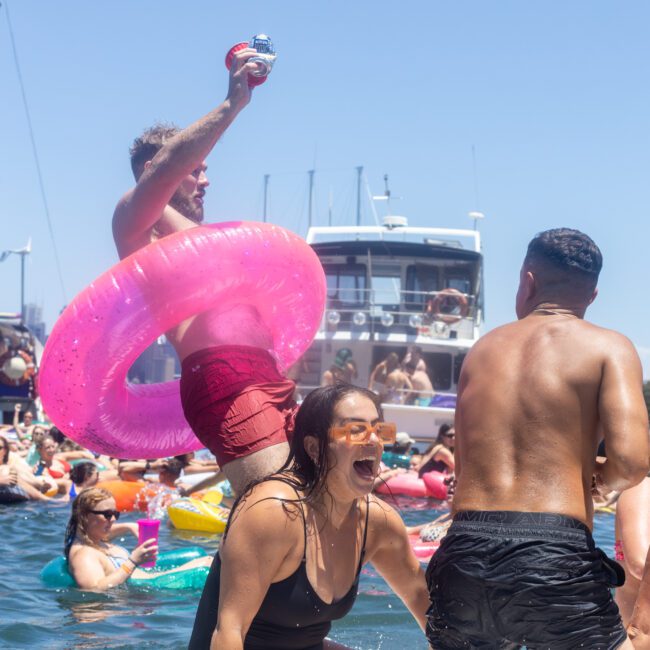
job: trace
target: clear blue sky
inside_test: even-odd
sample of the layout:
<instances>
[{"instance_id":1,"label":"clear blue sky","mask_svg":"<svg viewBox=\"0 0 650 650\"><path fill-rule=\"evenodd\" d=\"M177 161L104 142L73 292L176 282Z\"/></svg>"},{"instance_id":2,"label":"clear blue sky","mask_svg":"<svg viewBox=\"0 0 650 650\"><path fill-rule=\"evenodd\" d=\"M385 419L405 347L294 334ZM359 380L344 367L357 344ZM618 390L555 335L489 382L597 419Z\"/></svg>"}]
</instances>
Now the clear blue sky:
<instances>
[{"instance_id":1,"label":"clear blue sky","mask_svg":"<svg viewBox=\"0 0 650 650\"><path fill-rule=\"evenodd\" d=\"M261 218L263 174L271 173L271 220L305 235L307 169L316 168L317 223L326 224L329 191L333 194L334 224L354 219L354 166L363 165L374 194L383 191L382 174L389 173L394 194L404 198L393 206L413 224L469 228L468 210L482 209L486 281L487 330L512 319L518 271L528 241L537 231L556 226L576 227L590 234L602 248L605 261L598 299L587 314L591 321L626 332L638 347L650 378L650 337L646 288L650 235L648 189L650 162L649 3L639 0L620 3L599 0L425 1L234 2L145 0L112 2L11 0L0 9L0 179L1 249L21 247L31 235L34 249L28 264L27 300L42 304L49 328L65 301L57 276L10 41L5 6L9 8L32 119L68 300L116 261L109 223L118 197L132 185L127 153L131 139L157 118L186 125L220 103L226 92L225 52L233 44L261 31L272 36L280 57L268 83L256 90L252 102L209 156L208 220ZM19 259L12 256L0 265L0 311L19 310ZM472 169L472 145L477 150L478 200Z\"/></svg>"}]
</instances>

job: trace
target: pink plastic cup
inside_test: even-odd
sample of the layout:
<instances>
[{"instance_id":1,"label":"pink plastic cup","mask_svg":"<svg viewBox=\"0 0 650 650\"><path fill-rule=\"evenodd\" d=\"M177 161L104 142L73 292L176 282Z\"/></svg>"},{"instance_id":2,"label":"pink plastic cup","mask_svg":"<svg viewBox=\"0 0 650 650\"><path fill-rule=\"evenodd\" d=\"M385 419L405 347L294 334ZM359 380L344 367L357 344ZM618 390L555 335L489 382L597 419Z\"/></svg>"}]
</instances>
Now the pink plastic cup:
<instances>
[{"instance_id":1,"label":"pink plastic cup","mask_svg":"<svg viewBox=\"0 0 650 650\"><path fill-rule=\"evenodd\" d=\"M158 542L160 521L155 519L141 519L137 521L138 527L138 545L142 544L149 539L154 539ZM140 567L149 568L154 567L156 563L156 557L153 561L144 562L139 565Z\"/></svg>"}]
</instances>

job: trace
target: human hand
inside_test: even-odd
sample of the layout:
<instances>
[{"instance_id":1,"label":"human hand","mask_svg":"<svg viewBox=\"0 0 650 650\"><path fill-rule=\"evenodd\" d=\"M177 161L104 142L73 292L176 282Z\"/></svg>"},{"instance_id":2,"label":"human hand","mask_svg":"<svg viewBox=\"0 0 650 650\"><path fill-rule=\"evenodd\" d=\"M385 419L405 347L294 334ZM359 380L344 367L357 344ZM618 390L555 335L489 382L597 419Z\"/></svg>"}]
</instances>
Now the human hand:
<instances>
[{"instance_id":1,"label":"human hand","mask_svg":"<svg viewBox=\"0 0 650 650\"><path fill-rule=\"evenodd\" d=\"M189 486L185 484L178 484L177 487L178 492L179 496L184 497L188 497L191 493L191 486Z\"/></svg>"},{"instance_id":2,"label":"human hand","mask_svg":"<svg viewBox=\"0 0 650 650\"><path fill-rule=\"evenodd\" d=\"M52 489L56 487L56 483L49 481L46 479L42 479L39 485L38 484L38 489L41 493L45 494Z\"/></svg>"},{"instance_id":3,"label":"human hand","mask_svg":"<svg viewBox=\"0 0 650 650\"><path fill-rule=\"evenodd\" d=\"M128 559L137 566L142 563L155 560L158 550L158 544L156 539L151 538L147 540L133 550Z\"/></svg>"},{"instance_id":4,"label":"human hand","mask_svg":"<svg viewBox=\"0 0 650 650\"><path fill-rule=\"evenodd\" d=\"M248 80L248 75L254 73L258 68L258 64L254 62L250 63L249 60L254 56L258 54L256 50L252 48L246 48L237 52L233 55L230 69L228 94L226 98L236 110L240 110L246 106L250 101L252 94L252 89L249 85Z\"/></svg>"},{"instance_id":5,"label":"human hand","mask_svg":"<svg viewBox=\"0 0 650 650\"><path fill-rule=\"evenodd\" d=\"M15 403L14 411L18 413L21 411L21 404L17 403L16 405Z\"/></svg>"},{"instance_id":6,"label":"human hand","mask_svg":"<svg viewBox=\"0 0 650 650\"><path fill-rule=\"evenodd\" d=\"M11 468L7 474L3 474L0 478L0 486L12 486L16 485L17 481L17 473L15 469Z\"/></svg>"}]
</instances>

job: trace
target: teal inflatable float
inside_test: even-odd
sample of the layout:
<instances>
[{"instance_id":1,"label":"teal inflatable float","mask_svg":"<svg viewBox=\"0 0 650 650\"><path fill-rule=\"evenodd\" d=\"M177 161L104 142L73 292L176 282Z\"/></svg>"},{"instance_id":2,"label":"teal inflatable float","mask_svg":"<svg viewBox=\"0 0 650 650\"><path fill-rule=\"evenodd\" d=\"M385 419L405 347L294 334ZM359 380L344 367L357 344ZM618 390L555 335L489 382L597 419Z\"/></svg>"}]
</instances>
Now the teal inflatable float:
<instances>
[{"instance_id":1,"label":"teal inflatable float","mask_svg":"<svg viewBox=\"0 0 650 650\"><path fill-rule=\"evenodd\" d=\"M382 462L390 468L400 468L409 469L410 465L410 460L411 456L404 454L397 454L393 452L389 451L385 451L382 455Z\"/></svg>"},{"instance_id":2,"label":"teal inflatable float","mask_svg":"<svg viewBox=\"0 0 650 650\"><path fill-rule=\"evenodd\" d=\"M155 590L162 589L202 589L209 572L209 567L202 566L169 573L161 573L148 578L130 578L126 584L134 588ZM168 551L159 553L156 565L150 569L140 569L147 573L154 574L176 568L194 559L206 556L205 550L199 547L189 547L182 549ZM63 555L50 561L42 570L40 576L42 581L49 586L57 588L68 588L77 586L68 569L68 563Z\"/></svg>"}]
</instances>

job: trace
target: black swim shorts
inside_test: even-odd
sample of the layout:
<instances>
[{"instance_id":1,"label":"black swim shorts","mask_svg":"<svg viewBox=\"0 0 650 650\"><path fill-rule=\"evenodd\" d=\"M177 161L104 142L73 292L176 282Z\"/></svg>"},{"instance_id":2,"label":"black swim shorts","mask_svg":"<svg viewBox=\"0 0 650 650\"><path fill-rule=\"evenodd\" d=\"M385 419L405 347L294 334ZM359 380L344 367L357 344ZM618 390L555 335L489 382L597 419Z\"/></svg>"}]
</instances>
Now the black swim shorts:
<instances>
[{"instance_id":1,"label":"black swim shorts","mask_svg":"<svg viewBox=\"0 0 650 650\"><path fill-rule=\"evenodd\" d=\"M474 649L507 650L525 647L529 650L615 650L626 640L626 633L609 589L623 585L624 570L596 547L589 529L578 520L557 514L498 511L467 511L456 514L447 535L428 566L427 579L431 600L428 612L427 639L436 650Z\"/></svg>"}]
</instances>

